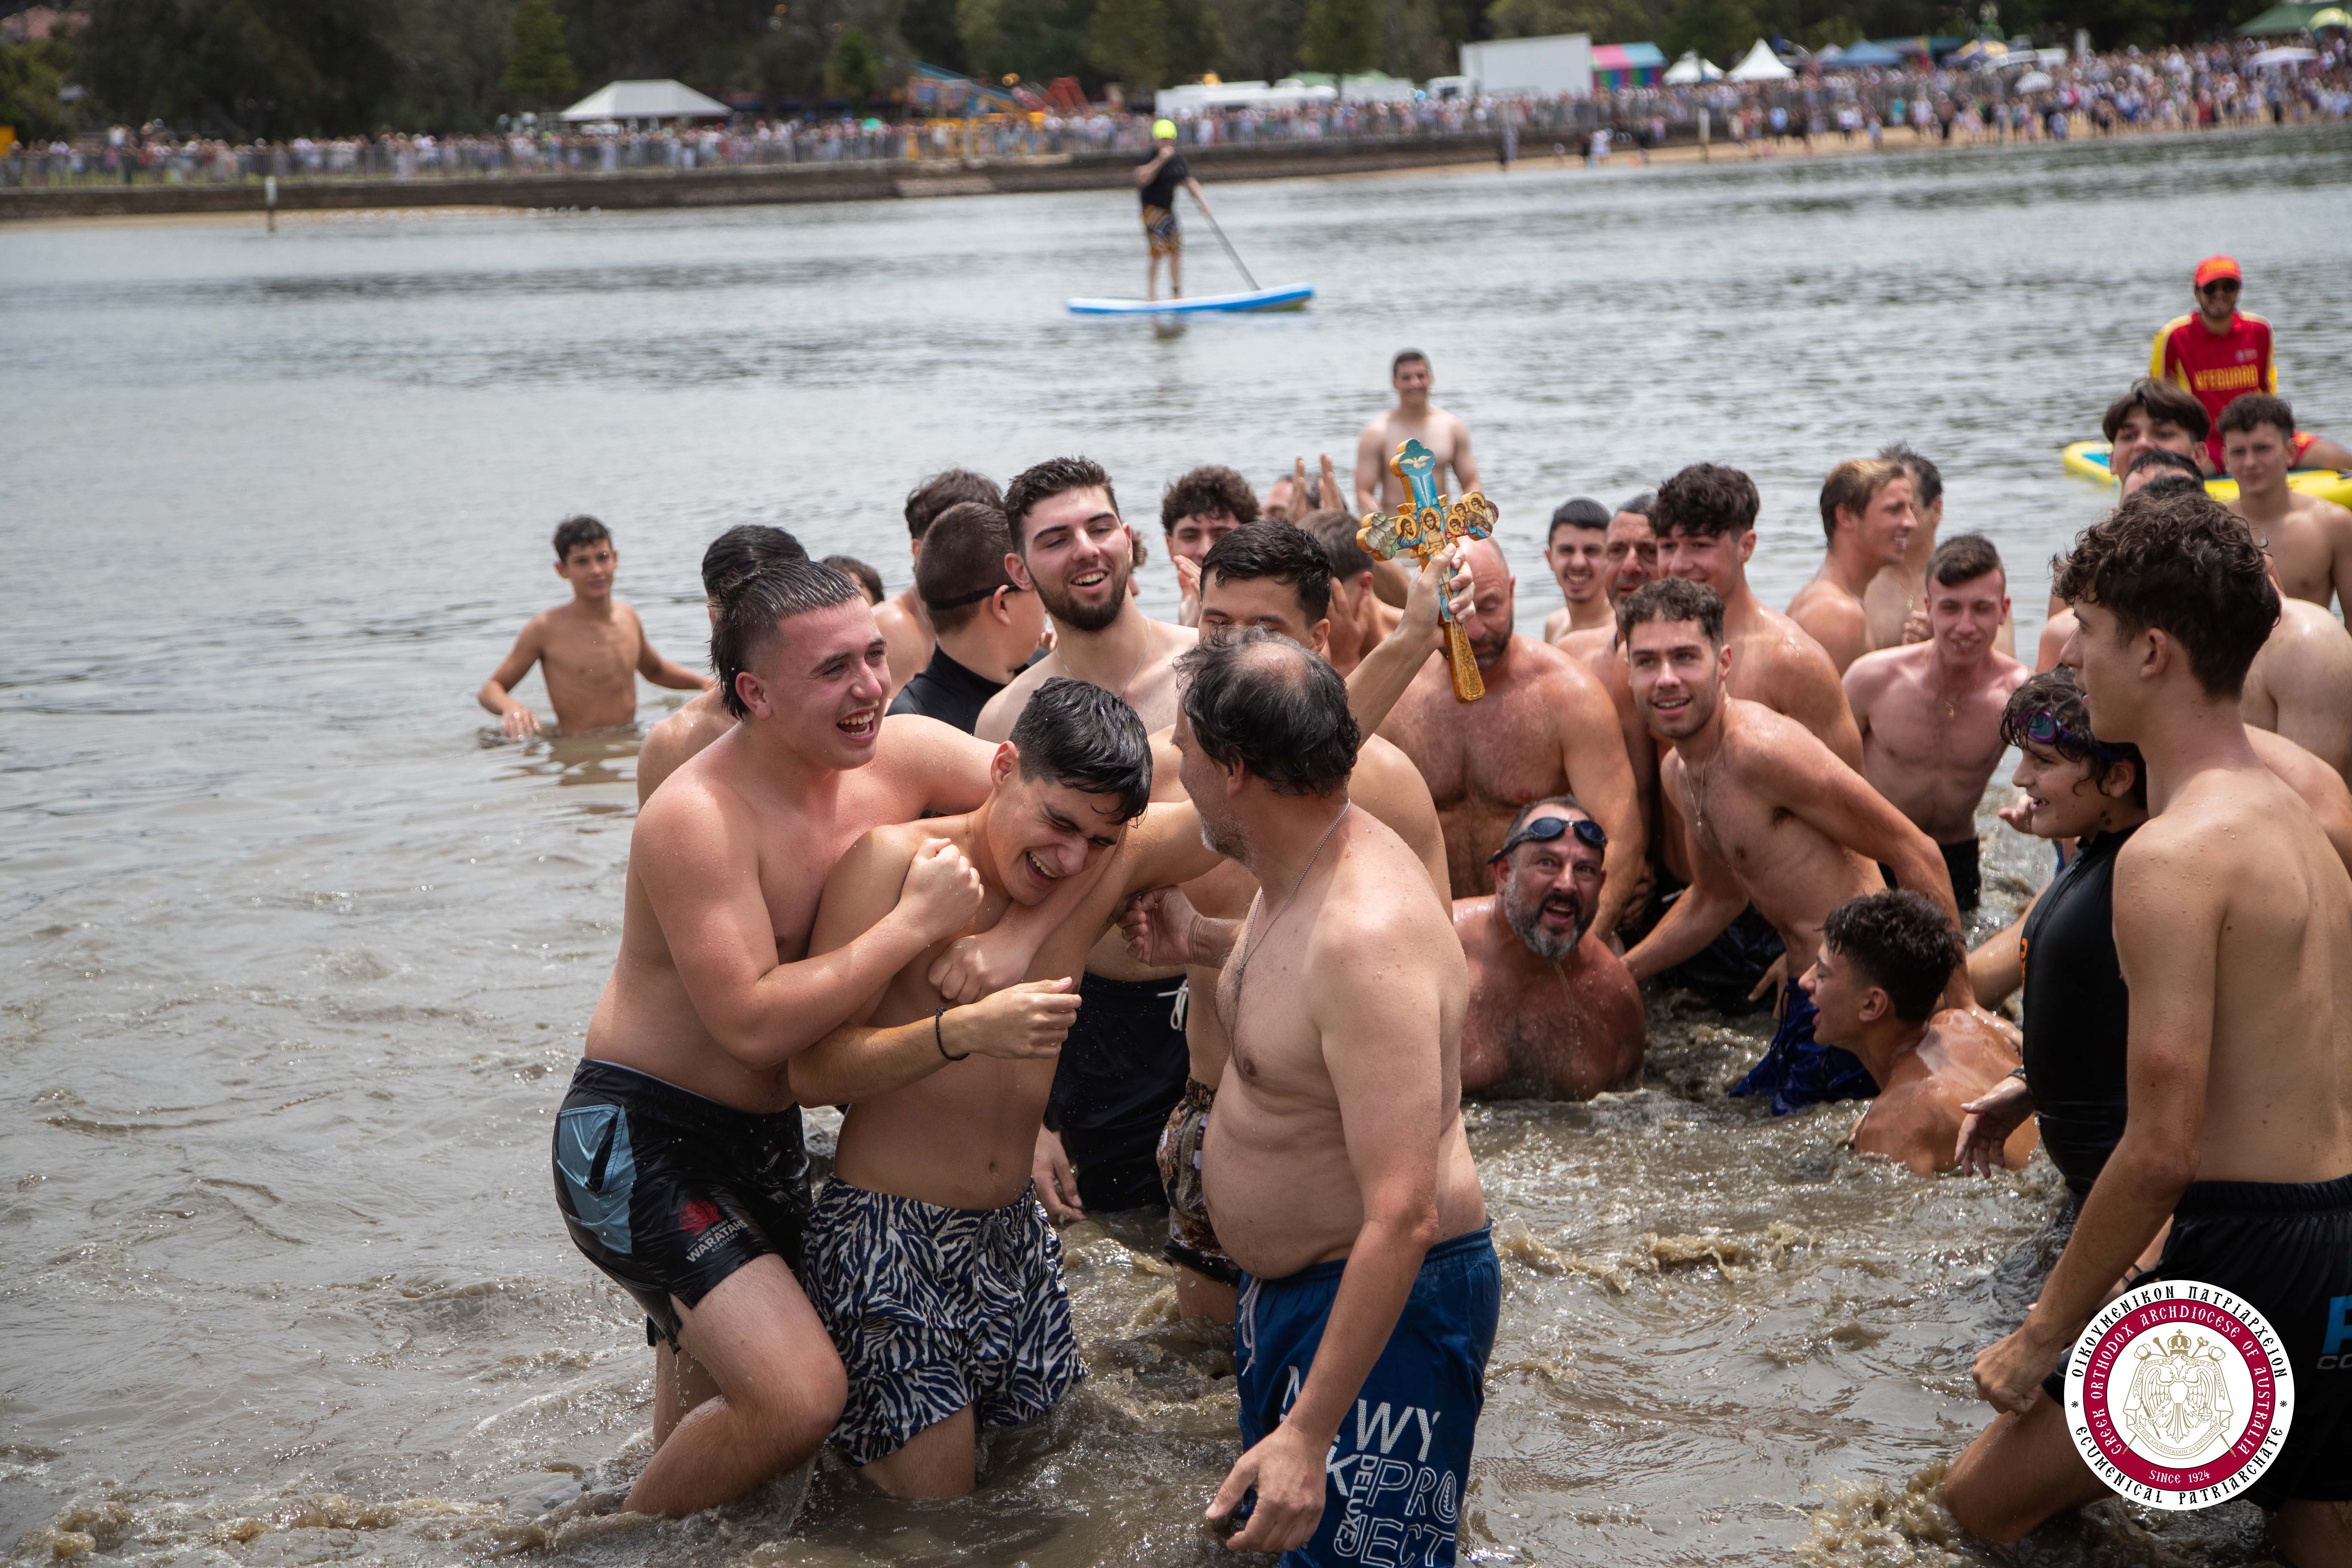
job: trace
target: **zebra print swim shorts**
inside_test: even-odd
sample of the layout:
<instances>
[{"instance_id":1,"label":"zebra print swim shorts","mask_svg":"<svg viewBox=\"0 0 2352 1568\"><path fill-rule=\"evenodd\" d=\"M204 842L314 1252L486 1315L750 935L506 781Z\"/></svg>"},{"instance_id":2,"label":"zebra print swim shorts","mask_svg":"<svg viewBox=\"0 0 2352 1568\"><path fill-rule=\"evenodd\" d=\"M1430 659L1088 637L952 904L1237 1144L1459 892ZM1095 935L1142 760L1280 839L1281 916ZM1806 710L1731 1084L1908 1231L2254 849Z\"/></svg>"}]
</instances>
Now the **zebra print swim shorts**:
<instances>
[{"instance_id":1,"label":"zebra print swim shorts","mask_svg":"<svg viewBox=\"0 0 2352 1568\"><path fill-rule=\"evenodd\" d=\"M1049 1412L1085 1373L1069 1315L1059 1243L1030 1189L1012 1204L996 1210L953 1209L856 1187L835 1177L822 1189L807 1225L801 1279L848 1373L848 1397L832 1442L849 1465L864 1466L897 1451L920 1432L971 1405L981 1427L1019 1425Z\"/></svg>"}]
</instances>

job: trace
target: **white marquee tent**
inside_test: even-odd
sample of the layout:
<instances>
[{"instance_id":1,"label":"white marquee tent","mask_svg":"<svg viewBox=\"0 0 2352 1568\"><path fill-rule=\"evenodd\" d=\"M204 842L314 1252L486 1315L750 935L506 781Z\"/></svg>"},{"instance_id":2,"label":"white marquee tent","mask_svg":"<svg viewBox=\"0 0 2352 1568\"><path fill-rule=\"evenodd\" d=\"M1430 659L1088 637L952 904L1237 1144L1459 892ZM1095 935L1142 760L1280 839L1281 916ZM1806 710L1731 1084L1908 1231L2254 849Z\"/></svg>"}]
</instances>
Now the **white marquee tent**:
<instances>
[{"instance_id":1,"label":"white marquee tent","mask_svg":"<svg viewBox=\"0 0 2352 1568\"><path fill-rule=\"evenodd\" d=\"M1722 68L1703 58L1695 50L1687 52L1667 69L1662 80L1668 85L1687 85L1723 79L1725 74Z\"/></svg>"},{"instance_id":2,"label":"white marquee tent","mask_svg":"<svg viewBox=\"0 0 2352 1568\"><path fill-rule=\"evenodd\" d=\"M624 121L729 117L732 112L728 106L672 79L614 81L562 111L561 119L567 122L614 121Z\"/></svg>"},{"instance_id":3,"label":"white marquee tent","mask_svg":"<svg viewBox=\"0 0 2352 1568\"><path fill-rule=\"evenodd\" d=\"M1791 79L1796 73L1777 58L1763 40L1759 38L1746 57L1726 73L1727 79L1738 82Z\"/></svg>"}]
</instances>

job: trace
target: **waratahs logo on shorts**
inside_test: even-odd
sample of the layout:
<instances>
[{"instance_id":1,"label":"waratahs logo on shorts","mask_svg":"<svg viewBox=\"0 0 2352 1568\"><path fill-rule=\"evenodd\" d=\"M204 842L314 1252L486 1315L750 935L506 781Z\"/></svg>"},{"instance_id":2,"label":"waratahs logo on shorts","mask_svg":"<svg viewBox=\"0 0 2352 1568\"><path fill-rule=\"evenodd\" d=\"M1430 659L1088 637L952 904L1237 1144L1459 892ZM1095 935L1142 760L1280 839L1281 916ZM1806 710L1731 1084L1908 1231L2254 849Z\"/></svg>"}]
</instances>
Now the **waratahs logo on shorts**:
<instances>
[{"instance_id":1,"label":"waratahs logo on shorts","mask_svg":"<svg viewBox=\"0 0 2352 1568\"><path fill-rule=\"evenodd\" d=\"M2066 1416L2077 1449L2103 1482L2127 1499L2170 1510L2202 1509L2240 1494L2265 1471L2284 1444L2293 1414L2293 1373L2279 1337L2261 1313L2230 1292L2192 1280L2169 1280L2128 1290L2096 1316L2076 1342L2066 1368Z\"/></svg>"},{"instance_id":2,"label":"waratahs logo on shorts","mask_svg":"<svg viewBox=\"0 0 2352 1568\"><path fill-rule=\"evenodd\" d=\"M700 1198L690 1198L681 1205L677 1218L680 1227L692 1235L699 1236L724 1218L723 1213L714 1202Z\"/></svg>"}]
</instances>

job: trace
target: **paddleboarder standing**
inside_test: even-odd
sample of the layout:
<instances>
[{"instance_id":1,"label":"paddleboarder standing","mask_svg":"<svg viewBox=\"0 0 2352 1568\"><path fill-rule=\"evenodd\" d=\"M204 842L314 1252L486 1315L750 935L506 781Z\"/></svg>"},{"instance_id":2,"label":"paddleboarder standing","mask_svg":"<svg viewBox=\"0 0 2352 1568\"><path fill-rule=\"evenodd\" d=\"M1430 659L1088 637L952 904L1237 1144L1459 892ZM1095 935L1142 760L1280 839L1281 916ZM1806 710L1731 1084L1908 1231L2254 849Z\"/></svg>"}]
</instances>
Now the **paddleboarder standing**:
<instances>
[{"instance_id":1,"label":"paddleboarder standing","mask_svg":"<svg viewBox=\"0 0 2352 1568\"><path fill-rule=\"evenodd\" d=\"M1177 128L1171 120L1159 119L1153 125L1154 150L1139 161L1135 175L1140 196L1142 225L1148 239L1147 300L1157 300L1157 280L1161 258L1166 258L1172 298L1181 298L1181 259L1183 236L1175 208L1175 192L1180 184L1188 190L1205 216L1212 216L1200 184L1177 150Z\"/></svg>"}]
</instances>

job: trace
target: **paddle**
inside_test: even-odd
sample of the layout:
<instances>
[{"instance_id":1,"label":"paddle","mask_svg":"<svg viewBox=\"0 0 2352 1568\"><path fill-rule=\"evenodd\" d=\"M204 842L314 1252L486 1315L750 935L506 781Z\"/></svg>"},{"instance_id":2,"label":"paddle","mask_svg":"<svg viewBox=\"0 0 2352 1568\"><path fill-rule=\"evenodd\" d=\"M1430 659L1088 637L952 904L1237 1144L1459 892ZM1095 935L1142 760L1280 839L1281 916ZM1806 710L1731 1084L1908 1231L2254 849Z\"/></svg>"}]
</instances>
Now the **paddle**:
<instances>
[{"instance_id":1,"label":"paddle","mask_svg":"<svg viewBox=\"0 0 2352 1568\"><path fill-rule=\"evenodd\" d=\"M1199 203L1196 196L1196 205L1200 205L1203 217L1207 219L1219 240L1242 274L1253 292L1260 291L1260 288L1212 213L1205 205Z\"/></svg>"}]
</instances>

